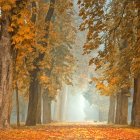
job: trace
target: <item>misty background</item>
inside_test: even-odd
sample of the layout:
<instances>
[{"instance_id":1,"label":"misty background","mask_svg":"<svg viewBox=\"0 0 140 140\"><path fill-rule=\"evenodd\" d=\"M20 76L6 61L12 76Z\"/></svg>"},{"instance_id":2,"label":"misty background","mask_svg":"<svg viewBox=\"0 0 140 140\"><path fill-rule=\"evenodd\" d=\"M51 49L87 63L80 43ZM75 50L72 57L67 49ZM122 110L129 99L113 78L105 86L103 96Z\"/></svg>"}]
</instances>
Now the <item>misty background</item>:
<instances>
[{"instance_id":1,"label":"misty background","mask_svg":"<svg viewBox=\"0 0 140 140\"><path fill-rule=\"evenodd\" d=\"M57 122L92 122L97 123L101 122L103 123L107 123L108 119L109 103L109 97L107 96L100 95L96 89L94 83L90 84L90 79L98 74L96 72L94 69L94 65L92 66L88 66L89 59L94 56L92 55L97 55L97 51L92 54L88 55L82 55L83 53L83 46L86 40L86 32L82 32L78 30L79 24L80 26L81 21L80 17L78 15L78 10L77 1L74 1L75 21L75 27L77 28L76 41L72 51L75 57L76 57L75 72L73 75L73 86L63 84L62 90L58 92L61 92L57 96L55 101L52 101L51 108L52 106L52 111L51 113L52 117L52 121ZM28 102L27 98L22 95L19 96L20 110L20 119L21 123L26 121L27 109ZM13 98L13 100L11 118L11 123L15 124L16 122L16 96L14 93ZM130 117L132 105L132 97L130 97L129 101L128 118L128 122L132 121L131 120L131 115Z\"/></svg>"}]
</instances>

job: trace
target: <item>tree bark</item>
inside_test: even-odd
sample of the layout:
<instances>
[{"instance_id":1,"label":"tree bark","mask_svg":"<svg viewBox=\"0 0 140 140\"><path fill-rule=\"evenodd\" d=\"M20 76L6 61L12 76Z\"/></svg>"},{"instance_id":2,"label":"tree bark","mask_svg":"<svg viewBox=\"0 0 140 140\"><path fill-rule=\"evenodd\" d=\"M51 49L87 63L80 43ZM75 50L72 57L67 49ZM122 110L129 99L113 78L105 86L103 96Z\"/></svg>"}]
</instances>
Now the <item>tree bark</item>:
<instances>
[{"instance_id":1,"label":"tree bark","mask_svg":"<svg viewBox=\"0 0 140 140\"><path fill-rule=\"evenodd\" d=\"M19 112L20 114L19 105L19 96L17 82L16 84L16 104L17 110L16 108L17 114L17 125L19 128L20 124L20 116Z\"/></svg>"},{"instance_id":2,"label":"tree bark","mask_svg":"<svg viewBox=\"0 0 140 140\"><path fill-rule=\"evenodd\" d=\"M66 83L62 83L63 86L61 90L60 97L60 120L61 122L65 121L67 116L66 117L67 112L66 114L67 110L67 91L68 93L67 89L67 85L64 84Z\"/></svg>"},{"instance_id":3,"label":"tree bark","mask_svg":"<svg viewBox=\"0 0 140 140\"><path fill-rule=\"evenodd\" d=\"M121 94L120 92L117 96L117 100L116 113L115 124L119 124L123 125L127 124L128 114L128 97L126 91L125 93L123 89L121 92Z\"/></svg>"},{"instance_id":4,"label":"tree bark","mask_svg":"<svg viewBox=\"0 0 140 140\"><path fill-rule=\"evenodd\" d=\"M61 112L60 114L61 110L60 112L61 108L60 110L61 106L60 102L61 104L60 98L60 94L61 96L60 92L60 90L56 97L56 101L54 103L54 117L53 117L55 122L56 120L57 122L61 120L60 117L61 119Z\"/></svg>"},{"instance_id":5,"label":"tree bark","mask_svg":"<svg viewBox=\"0 0 140 140\"><path fill-rule=\"evenodd\" d=\"M33 66L37 67L33 70L29 72L30 74L31 79L30 83L29 92L29 97L28 110L26 124L28 126L32 126L36 125L37 110L38 102L38 97L39 95L38 90L39 86L38 75L38 70L37 66L38 62L36 59L33 62ZM37 12L34 12L33 8L34 9L38 8L37 7L36 3L34 0L32 3L32 12L33 10L31 20L35 25L37 21Z\"/></svg>"},{"instance_id":6,"label":"tree bark","mask_svg":"<svg viewBox=\"0 0 140 140\"><path fill-rule=\"evenodd\" d=\"M35 67L35 69L31 72L30 73L32 81L31 81L30 85L29 96L29 100L28 111L26 125L32 126L30 125L36 125L37 112L38 98L38 89L39 83L37 79L37 76L40 71L40 68L38 67L38 63L43 60L43 59L45 55L45 53L39 53L39 56L35 59L33 64ZM48 39L49 35L49 31L51 19L53 15L54 11L55 0L50 0L50 4L49 9L45 18L46 26L46 30L45 30L46 32L44 38L47 39ZM35 23L37 18L36 15L37 17L36 13L33 13L32 17L32 21ZM47 42L41 42L44 47L47 47ZM32 7L35 8L36 8L36 4L35 2L31 3L33 4Z\"/></svg>"},{"instance_id":7,"label":"tree bark","mask_svg":"<svg viewBox=\"0 0 140 140\"><path fill-rule=\"evenodd\" d=\"M24 122L25 124L26 118L26 114L24 110L22 110L21 115L21 122Z\"/></svg>"},{"instance_id":8,"label":"tree bark","mask_svg":"<svg viewBox=\"0 0 140 140\"><path fill-rule=\"evenodd\" d=\"M47 92L43 94L43 124L46 124L51 122L51 100L48 96L48 93Z\"/></svg>"},{"instance_id":9,"label":"tree bark","mask_svg":"<svg viewBox=\"0 0 140 140\"><path fill-rule=\"evenodd\" d=\"M26 104L24 100L22 100L24 101L20 103L20 117L21 115L20 120L23 124L24 123L26 122L26 113L27 115Z\"/></svg>"},{"instance_id":10,"label":"tree bark","mask_svg":"<svg viewBox=\"0 0 140 140\"><path fill-rule=\"evenodd\" d=\"M39 86L38 91L38 99L37 112L37 117L36 115L37 119L36 117L37 121L37 124L41 124L41 86Z\"/></svg>"},{"instance_id":11,"label":"tree bark","mask_svg":"<svg viewBox=\"0 0 140 140\"><path fill-rule=\"evenodd\" d=\"M36 125L37 108L38 102L38 95L39 97L38 93L38 89L39 83L36 71L34 69L34 73L33 71L31 77L33 77L33 79L31 79L29 90L29 97L28 110L26 124L28 126L32 126Z\"/></svg>"},{"instance_id":12,"label":"tree bark","mask_svg":"<svg viewBox=\"0 0 140 140\"><path fill-rule=\"evenodd\" d=\"M10 117L11 107L12 95L13 87L12 89L13 73L13 59L12 52L11 41L11 37L8 31L8 28L10 24L10 19L7 12L2 12L2 17L1 28L0 45L0 49L1 67L1 71L0 88L0 127L2 128L11 126L10 125Z\"/></svg>"},{"instance_id":13,"label":"tree bark","mask_svg":"<svg viewBox=\"0 0 140 140\"><path fill-rule=\"evenodd\" d=\"M110 124L114 124L115 122L115 110L116 100L115 95L111 95L110 98L109 112L108 115L108 123Z\"/></svg>"},{"instance_id":14,"label":"tree bark","mask_svg":"<svg viewBox=\"0 0 140 140\"><path fill-rule=\"evenodd\" d=\"M134 79L134 91L133 102L132 109L132 113L131 117L132 117L131 121L131 125L133 126L140 127L140 78L136 78L138 79Z\"/></svg>"},{"instance_id":15,"label":"tree bark","mask_svg":"<svg viewBox=\"0 0 140 140\"><path fill-rule=\"evenodd\" d=\"M134 80L134 88L133 103L132 107L131 120L131 125L133 126L140 127L140 74L139 72L137 76ZM140 33L139 35L140 31L140 4L139 0L135 0L136 5L138 12L138 16L137 14L138 19L137 32L137 46L139 46L140 40Z\"/></svg>"}]
</instances>

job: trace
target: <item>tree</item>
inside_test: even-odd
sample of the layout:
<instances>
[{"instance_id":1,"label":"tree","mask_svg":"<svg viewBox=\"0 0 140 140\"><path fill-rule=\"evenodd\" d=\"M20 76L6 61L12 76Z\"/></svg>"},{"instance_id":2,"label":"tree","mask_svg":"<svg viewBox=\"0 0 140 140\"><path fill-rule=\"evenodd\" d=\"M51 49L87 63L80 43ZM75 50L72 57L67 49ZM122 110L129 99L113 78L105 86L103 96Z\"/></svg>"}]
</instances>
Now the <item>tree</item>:
<instances>
[{"instance_id":1,"label":"tree","mask_svg":"<svg viewBox=\"0 0 140 140\"><path fill-rule=\"evenodd\" d=\"M74 62L74 58L71 51L72 46L74 42L75 36L75 28L71 25L73 21L73 15L70 19L69 14L72 14L72 6L71 2L62 0L56 2L56 6L54 14L54 18L51 24L49 40L48 47L48 55L51 61L51 64L49 61L49 66L43 71L40 77L42 79L41 82L44 88L43 99L43 107L44 105L43 112L43 122L46 123L50 122L51 114L48 112L51 112L51 101L54 100L59 93L58 91L62 89L63 83L70 84L72 84L71 80L74 67L73 66ZM48 63L47 58L45 58L46 62ZM44 107L48 107L48 109L46 108ZM44 65L48 65L48 64L46 64Z\"/></svg>"},{"instance_id":2,"label":"tree","mask_svg":"<svg viewBox=\"0 0 140 140\"><path fill-rule=\"evenodd\" d=\"M83 30L88 29L87 41L84 47L84 53L87 54L93 51L98 51L98 56L90 60L90 64L94 63L96 65L96 69L101 71L102 69L103 74L98 78L97 87L99 89L104 93L110 93L110 95L114 94L118 94L118 99L121 94L127 95L125 97L125 102L127 98L129 89L132 85L132 79L138 76L139 71L138 50L138 40L139 36L138 31L139 24L138 19L138 14L139 4L135 1L124 1L114 0L109 2L105 0L101 1L83 1L79 0L80 10L80 15L83 19L83 23L81 24L80 29ZM118 114L121 112L121 106L117 106L120 108ZM120 96L119 102L124 102L120 100L122 99ZM134 115L134 108L133 113L133 119L136 114ZM127 93L123 93L123 91L127 91ZM135 91L134 98L136 97L135 94L137 94ZM127 102L125 105L127 109ZM133 103L135 104L135 99ZM131 9L135 9L135 11ZM125 118L126 120L126 115Z\"/></svg>"},{"instance_id":3,"label":"tree","mask_svg":"<svg viewBox=\"0 0 140 140\"><path fill-rule=\"evenodd\" d=\"M29 99L28 112L26 124L29 125L35 125L37 121L37 123L41 123L41 96L43 95L45 99L44 101L47 102L46 97L50 100L54 99L57 94L57 90L61 88L62 84L62 81L71 84L71 74L73 69L72 65L74 61L73 55L71 55L71 50L72 44L74 37L74 33L70 34L74 31L73 25L63 29L62 27L69 24L66 21L67 18L70 23L71 19L68 18L71 13L72 9L68 8L72 6L72 3L68 1L66 2L62 0L58 1L56 6L55 0L45 1L29 1L25 0L21 1L17 0L11 0L5 1L1 0L0 3L1 13L0 17L1 23L0 28L1 26L0 44L1 48L0 57L1 58L0 65L0 88L1 86L0 94L1 98L0 107L0 127L9 126L10 122L11 99L13 91L16 90L17 100L17 124L19 124L19 102L18 97L19 93L25 93L29 95ZM57 20L53 19L55 18L54 13L55 7L57 11L56 16ZM65 17L61 18L62 13ZM41 94L41 91L47 92ZM60 52L62 52L62 56L60 56ZM70 33L66 34L68 30ZM55 32L56 29L59 32ZM57 75L59 71L60 75ZM54 20L54 24L52 20Z\"/></svg>"},{"instance_id":4,"label":"tree","mask_svg":"<svg viewBox=\"0 0 140 140\"><path fill-rule=\"evenodd\" d=\"M43 59L45 55L44 51L43 53L40 52L38 57L34 60L33 64L36 68L32 71L30 73L31 81L29 91L29 100L28 111L26 125L36 125L37 108L38 100L38 93L39 95L38 90L39 82L38 78L39 70L38 63L43 60ZM44 39L47 39L48 39L49 35L49 31L51 19L53 15L54 11L55 0L50 0L50 4L47 14L45 18L46 27L45 28L45 34ZM43 47L47 47L47 43L46 40L43 42L41 42L41 43Z\"/></svg>"},{"instance_id":5,"label":"tree","mask_svg":"<svg viewBox=\"0 0 140 140\"><path fill-rule=\"evenodd\" d=\"M134 46L134 49L132 47L133 51L135 48L134 57L134 59L132 61L132 69L134 70L133 72L135 73L134 82L134 94L133 99L132 114L132 125L135 126L140 126L140 107L139 109L140 103L139 104L140 96L140 91L139 86L140 88L139 83L140 85L139 72L139 56L138 54L139 50L138 52L139 48L139 39L140 33L139 35L140 28L139 23L140 25L140 5L139 1L135 0L137 1L133 1L135 2L135 5L137 9L137 15L136 30L136 42Z\"/></svg>"},{"instance_id":6,"label":"tree","mask_svg":"<svg viewBox=\"0 0 140 140\"><path fill-rule=\"evenodd\" d=\"M11 36L8 30L10 25L10 22L11 10L15 4L15 1L8 0L6 3L2 0L1 2L0 0L1 14L1 18L0 16L1 23L0 28L1 26L0 43L0 57L1 71L0 88L0 127L9 127L10 123L10 118L11 104L11 100L13 88L12 89L13 73L13 58L11 40Z\"/></svg>"},{"instance_id":7,"label":"tree","mask_svg":"<svg viewBox=\"0 0 140 140\"><path fill-rule=\"evenodd\" d=\"M72 68L71 65L73 62L73 57L71 54L70 50L73 38L69 36L71 32L67 35L66 34L66 30L69 31L73 30L72 25L71 27L62 29L64 23L65 24L66 24L66 20L64 20L65 18L69 19L68 18L67 12L71 6L70 2L65 2L62 0L60 1L54 2L56 1L50 1L50 5L48 9L47 16L46 14L46 10L42 11L42 9L47 9L42 7L41 6L41 1L39 4L38 17L38 19L36 23L36 26L38 26L37 35L37 44L39 52L39 55L35 60L33 65L35 66L34 73L32 70L30 73L35 75L30 75L31 79L37 80L38 82L35 87L32 87L32 90L40 84L43 92L43 115L43 123L47 123L51 121L51 100L55 99L55 98L58 93L58 89L60 89L62 85L62 81L64 81L71 85L70 79L71 75ZM37 106L39 91L38 93L36 92L37 97L33 97L35 96L34 92L30 91L29 96L29 109L28 114L26 124L29 125L35 125L36 121L35 114L37 114L37 109L36 111ZM44 4L48 5L48 2L43 2L42 0L42 6L44 6ZM45 27L40 27L40 21L44 26ZM32 99L36 100L35 101L33 106L32 102L33 103ZM35 112L33 116L31 112ZM62 19L63 15L66 17ZM42 13L42 15L40 14L39 13ZM59 76L58 74L59 71ZM39 90L34 90L37 91ZM34 115L34 120L33 118Z\"/></svg>"},{"instance_id":8,"label":"tree","mask_svg":"<svg viewBox=\"0 0 140 140\"><path fill-rule=\"evenodd\" d=\"M111 124L109 123L114 124L115 122L115 105L116 101L115 103L116 98L115 95L111 95L110 98L109 112L108 115L108 123Z\"/></svg>"}]
</instances>

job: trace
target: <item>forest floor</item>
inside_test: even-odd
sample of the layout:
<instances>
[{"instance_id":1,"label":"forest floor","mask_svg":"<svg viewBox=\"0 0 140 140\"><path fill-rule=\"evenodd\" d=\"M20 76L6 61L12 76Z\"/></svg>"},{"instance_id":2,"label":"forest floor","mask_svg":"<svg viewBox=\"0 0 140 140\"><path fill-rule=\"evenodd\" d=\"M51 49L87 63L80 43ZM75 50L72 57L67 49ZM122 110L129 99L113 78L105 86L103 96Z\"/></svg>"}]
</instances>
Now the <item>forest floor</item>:
<instances>
[{"instance_id":1,"label":"forest floor","mask_svg":"<svg viewBox=\"0 0 140 140\"><path fill-rule=\"evenodd\" d=\"M69 124L59 124L55 123L53 124L40 126L32 127L22 127L18 128L18 129L14 127L14 128L4 130L0 130L0 140L140 140L140 128L134 128L127 126L122 127L122 126L102 125L88 124L90 123L84 124L77 123Z\"/></svg>"}]
</instances>

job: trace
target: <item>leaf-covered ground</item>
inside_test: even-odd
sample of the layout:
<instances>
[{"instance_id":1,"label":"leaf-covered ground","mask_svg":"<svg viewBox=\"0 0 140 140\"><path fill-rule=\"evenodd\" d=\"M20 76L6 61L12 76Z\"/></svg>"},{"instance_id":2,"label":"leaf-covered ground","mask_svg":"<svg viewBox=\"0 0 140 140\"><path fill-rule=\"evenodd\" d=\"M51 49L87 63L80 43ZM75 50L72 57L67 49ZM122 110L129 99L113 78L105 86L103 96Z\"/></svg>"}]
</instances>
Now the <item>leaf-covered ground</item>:
<instances>
[{"instance_id":1,"label":"leaf-covered ground","mask_svg":"<svg viewBox=\"0 0 140 140\"><path fill-rule=\"evenodd\" d=\"M124 128L111 126L101 125L97 126L93 125L83 125L79 124L75 125L74 124L72 125L51 125L39 127L25 127L18 129L0 130L0 140L140 140L140 129L138 128L132 128L126 127Z\"/></svg>"}]
</instances>

